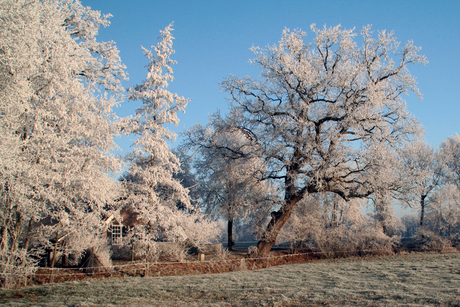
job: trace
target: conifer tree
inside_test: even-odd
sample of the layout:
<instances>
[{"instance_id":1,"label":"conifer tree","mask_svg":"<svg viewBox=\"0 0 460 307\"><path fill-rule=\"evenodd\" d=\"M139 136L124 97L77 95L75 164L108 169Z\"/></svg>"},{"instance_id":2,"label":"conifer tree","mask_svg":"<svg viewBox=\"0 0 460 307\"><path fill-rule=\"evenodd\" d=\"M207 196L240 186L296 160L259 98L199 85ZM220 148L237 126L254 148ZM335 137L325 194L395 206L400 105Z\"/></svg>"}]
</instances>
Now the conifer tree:
<instances>
[{"instance_id":1,"label":"conifer tree","mask_svg":"<svg viewBox=\"0 0 460 307\"><path fill-rule=\"evenodd\" d=\"M209 223L191 205L188 191L174 175L181 171L179 159L168 147L168 141L176 139L176 134L167 128L167 124L178 124L177 112L184 112L189 100L170 92L166 89L173 80L173 71L171 65L175 63L171 58L173 51L172 23L161 32L160 41L157 46L152 46L153 51L142 47L145 55L149 60L147 77L141 84L130 87L128 96L129 100L142 102L142 106L136 109L136 115L127 122L126 131L137 136L133 146L133 153L127 156L130 163L128 174L130 180L125 180L128 193L126 198L125 203L132 208L147 225L139 226L134 230L138 239L153 246L155 240L166 240L170 241L197 244L216 234L214 223ZM179 203L185 210L177 208ZM194 226L201 225L202 229Z\"/></svg>"}]
</instances>

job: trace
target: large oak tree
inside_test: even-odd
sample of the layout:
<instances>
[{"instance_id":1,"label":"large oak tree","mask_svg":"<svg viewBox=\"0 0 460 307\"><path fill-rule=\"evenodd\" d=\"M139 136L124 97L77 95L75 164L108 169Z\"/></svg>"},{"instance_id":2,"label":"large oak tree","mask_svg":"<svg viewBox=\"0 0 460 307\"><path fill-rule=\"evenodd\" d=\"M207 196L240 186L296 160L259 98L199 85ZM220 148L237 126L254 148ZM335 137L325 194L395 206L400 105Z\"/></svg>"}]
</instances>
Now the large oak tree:
<instances>
[{"instance_id":1,"label":"large oak tree","mask_svg":"<svg viewBox=\"0 0 460 307\"><path fill-rule=\"evenodd\" d=\"M420 129L416 121L408 112L401 96L410 90L420 96L415 79L408 70L408 65L415 63L426 63L425 57L418 54L420 48L415 47L411 41L401 46L391 32L381 31L375 39L369 26L363 28L359 42L354 31L337 27L318 29L313 24L311 28L315 35L311 43L304 42L305 32L285 30L279 43L266 49L252 48L255 54L252 64L261 68L260 79L231 77L223 81L222 88L231 95L231 110L221 125L238 129L246 135L246 141L253 149L253 154L265 161L267 171L264 178L279 181L285 198L279 210L272 212L270 221L258 245L258 255L266 255L274 244L280 230L289 218L295 205L307 194L322 191L334 192L345 199L369 196L379 184L386 168L384 155L407 140Z\"/></svg>"}]
</instances>

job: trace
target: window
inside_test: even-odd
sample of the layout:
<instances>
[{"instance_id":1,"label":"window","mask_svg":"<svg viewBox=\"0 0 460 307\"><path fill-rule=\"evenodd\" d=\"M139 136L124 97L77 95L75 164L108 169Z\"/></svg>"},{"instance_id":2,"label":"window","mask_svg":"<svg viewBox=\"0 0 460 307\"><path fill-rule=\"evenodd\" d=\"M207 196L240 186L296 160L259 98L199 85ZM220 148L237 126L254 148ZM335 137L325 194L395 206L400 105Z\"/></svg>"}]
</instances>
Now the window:
<instances>
[{"instance_id":1,"label":"window","mask_svg":"<svg viewBox=\"0 0 460 307\"><path fill-rule=\"evenodd\" d=\"M115 245L117 244L121 244L122 242L122 225L111 225L111 243Z\"/></svg>"}]
</instances>

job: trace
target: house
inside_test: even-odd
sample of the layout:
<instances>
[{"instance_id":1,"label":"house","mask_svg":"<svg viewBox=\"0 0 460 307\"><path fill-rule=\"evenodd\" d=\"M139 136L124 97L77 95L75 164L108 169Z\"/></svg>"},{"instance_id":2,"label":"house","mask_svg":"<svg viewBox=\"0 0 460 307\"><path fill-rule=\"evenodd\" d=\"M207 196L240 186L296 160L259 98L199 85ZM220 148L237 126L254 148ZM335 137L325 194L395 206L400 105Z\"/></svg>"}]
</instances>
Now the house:
<instances>
[{"instance_id":1,"label":"house","mask_svg":"<svg viewBox=\"0 0 460 307\"><path fill-rule=\"evenodd\" d=\"M123 239L127 234L130 228L140 224L144 223L139 217L139 213L134 211L131 207L124 207L120 212L120 218L121 222L112 215L108 218L107 218L105 222L107 226L107 233L110 245L123 245Z\"/></svg>"}]
</instances>

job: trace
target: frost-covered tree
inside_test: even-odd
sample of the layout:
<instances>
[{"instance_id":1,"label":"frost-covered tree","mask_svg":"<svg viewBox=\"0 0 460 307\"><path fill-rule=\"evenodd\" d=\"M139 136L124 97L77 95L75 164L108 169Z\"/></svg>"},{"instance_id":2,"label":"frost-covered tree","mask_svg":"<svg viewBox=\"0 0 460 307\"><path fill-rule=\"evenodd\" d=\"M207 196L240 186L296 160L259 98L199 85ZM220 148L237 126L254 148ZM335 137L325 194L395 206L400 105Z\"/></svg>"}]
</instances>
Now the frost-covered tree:
<instances>
[{"instance_id":1,"label":"frost-covered tree","mask_svg":"<svg viewBox=\"0 0 460 307\"><path fill-rule=\"evenodd\" d=\"M109 25L108 17L81 5L78 1L63 1L55 0L33 1L24 0L14 1L6 0L1 2L0 11L0 135L0 193L1 197L0 218L1 235L0 266L5 275L0 277L5 283L13 267L16 272L30 261L33 248L49 244L51 239L55 240L54 247L66 237L68 251L80 253L97 241L94 237L102 234L104 213L114 202L116 190L114 182L108 174L118 170L120 163L108 153L115 145L113 138L117 131L112 109L119 101L118 96L123 90L119 81L125 77L124 68L118 55L118 51L113 42L97 42L96 37L99 27ZM64 230L58 232L58 225L64 225Z\"/></svg>"},{"instance_id":2,"label":"frost-covered tree","mask_svg":"<svg viewBox=\"0 0 460 307\"><path fill-rule=\"evenodd\" d=\"M280 230L287 221L297 203L310 193L325 191L336 193L345 199L368 196L372 193L375 185L367 179L384 166L378 158L380 152L388 151L404 142L420 129L417 123L407 111L401 96L409 91L419 95L415 79L408 70L408 65L415 63L426 63L425 57L418 54L419 49L410 41L401 47L391 32L381 31L375 39L369 26L361 30L362 42L358 47L354 31L343 29L339 26L321 29L312 26L315 37L311 43L304 42L305 33L298 30L293 31L285 30L279 44L262 49L253 47L255 57L251 62L262 69L260 79L229 77L223 81L222 88L231 95L232 103L228 120L221 125L230 124L246 136L246 142L255 148L254 152L266 165L267 171L264 178L281 181L285 198L280 209L274 212L263 236L258 244L258 255L266 255L273 245Z\"/></svg>"},{"instance_id":3,"label":"frost-covered tree","mask_svg":"<svg viewBox=\"0 0 460 307\"><path fill-rule=\"evenodd\" d=\"M453 242L457 242L460 237L460 192L456 186L450 183L448 183L441 186L433 192L430 198L430 204L427 208L425 228L421 230L420 234L422 235L425 246L430 249L436 249L441 251L447 247L451 247Z\"/></svg>"},{"instance_id":4,"label":"frost-covered tree","mask_svg":"<svg viewBox=\"0 0 460 307\"><path fill-rule=\"evenodd\" d=\"M426 228L422 234L426 242L430 248L443 248L447 245L450 246L453 240L457 240L460 236L460 137L456 135L449 137L441 143L436 156L438 168L439 168L441 184L432 192L429 198L429 206L427 206L426 221L427 219Z\"/></svg>"},{"instance_id":5,"label":"frost-covered tree","mask_svg":"<svg viewBox=\"0 0 460 307\"><path fill-rule=\"evenodd\" d=\"M445 182L455 185L460 192L460 135L456 134L453 136L451 136L441 143L439 151L439 158L445 166L445 172L444 177Z\"/></svg>"},{"instance_id":6,"label":"frost-covered tree","mask_svg":"<svg viewBox=\"0 0 460 307\"><path fill-rule=\"evenodd\" d=\"M419 225L423 228L427 206L427 202L435 189L441 185L443 174L443 165L439 156L432 147L424 142L419 141L407 145L402 151L400 155L403 163L402 168L404 179L407 183L405 188L402 189L399 198L409 203L413 207L420 207L420 214Z\"/></svg>"},{"instance_id":7,"label":"frost-covered tree","mask_svg":"<svg viewBox=\"0 0 460 307\"><path fill-rule=\"evenodd\" d=\"M398 151L388 147L384 147L367 158L374 162L378 161L377 167L367 174L365 178L369 185L372 193L368 198L374 209L374 217L377 226L385 234L389 236L393 236L398 233L401 226L400 219L395 215L394 206L397 198L407 192L412 182L404 168L401 160L398 155Z\"/></svg>"},{"instance_id":8,"label":"frost-covered tree","mask_svg":"<svg viewBox=\"0 0 460 307\"><path fill-rule=\"evenodd\" d=\"M260 213L260 209L266 207L269 211L277 200L277 192L274 186L269 182L260 180L264 170L260 158L249 155L251 148L244 148L245 135L238 130L231 131L215 130L213 126L222 120L218 114L210 118L210 124L206 127L196 125L185 133L186 138L182 144L183 148L194 149L194 166L197 176L197 192L200 198L200 203L206 213L216 218L225 218L227 222L227 235L228 249L232 251L234 243L233 229L236 220L247 220L255 218ZM238 148L238 151L228 150L232 148Z\"/></svg>"},{"instance_id":9,"label":"frost-covered tree","mask_svg":"<svg viewBox=\"0 0 460 307\"><path fill-rule=\"evenodd\" d=\"M133 153L126 156L130 162L128 173L130 178L124 181L128 192L125 198L125 204L131 207L133 211L139 214L139 219L144 221L145 225L139 225L135 231L138 239L154 247L154 240L166 240L185 243L188 239L193 244L199 244L213 237L216 233L215 225L204 220L201 214L191 207L188 191L174 175L181 171L179 160L168 147L168 140L175 140L176 134L167 128L167 124L178 124L177 112L184 112L189 100L167 91L167 87L173 78L171 65L176 62L169 57L175 52L172 48L173 38L171 34L172 23L161 32L160 41L157 46L152 46L153 51L142 47L144 53L149 60L147 78L139 85L132 86L128 90L128 100L139 101L143 104L136 109L136 115L125 122L124 131L136 135ZM178 208L180 202L187 212ZM201 225L200 235L196 232L199 227L195 225Z\"/></svg>"}]
</instances>

